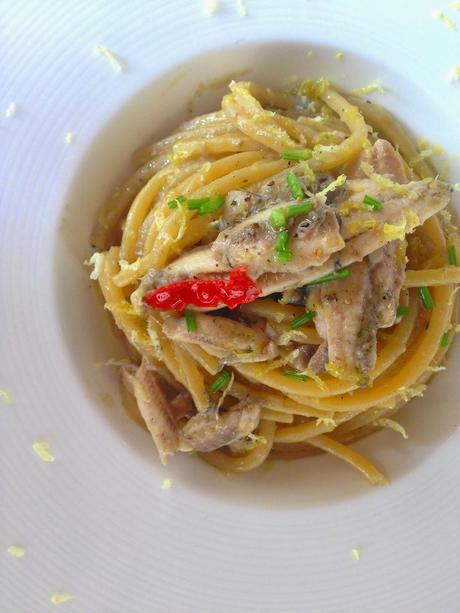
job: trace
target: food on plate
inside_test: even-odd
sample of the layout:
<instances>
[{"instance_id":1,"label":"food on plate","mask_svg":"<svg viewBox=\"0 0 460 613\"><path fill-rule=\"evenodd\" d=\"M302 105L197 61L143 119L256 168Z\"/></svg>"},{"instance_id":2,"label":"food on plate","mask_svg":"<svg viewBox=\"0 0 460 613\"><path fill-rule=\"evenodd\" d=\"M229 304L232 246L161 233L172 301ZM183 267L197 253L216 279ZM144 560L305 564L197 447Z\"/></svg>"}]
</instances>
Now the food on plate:
<instances>
[{"instance_id":1,"label":"food on plate","mask_svg":"<svg viewBox=\"0 0 460 613\"><path fill-rule=\"evenodd\" d=\"M177 452L194 453L225 471L246 471L260 466L267 458L289 460L327 451L357 468L373 483L384 483L385 477L372 463L348 445L383 426L407 436L395 415L411 398L422 395L431 376L438 371L456 330L456 293L460 275L457 260L459 237L448 210L452 188L438 178L428 160L419 155L408 134L385 109L358 96L339 94L327 80L299 82L289 90L267 88L251 82L232 82L219 110L189 120L167 137L134 153L135 172L103 205L92 238L97 251L91 259L107 307L128 342L130 363L119 366L125 401L150 433L163 463Z\"/></svg>"}]
</instances>

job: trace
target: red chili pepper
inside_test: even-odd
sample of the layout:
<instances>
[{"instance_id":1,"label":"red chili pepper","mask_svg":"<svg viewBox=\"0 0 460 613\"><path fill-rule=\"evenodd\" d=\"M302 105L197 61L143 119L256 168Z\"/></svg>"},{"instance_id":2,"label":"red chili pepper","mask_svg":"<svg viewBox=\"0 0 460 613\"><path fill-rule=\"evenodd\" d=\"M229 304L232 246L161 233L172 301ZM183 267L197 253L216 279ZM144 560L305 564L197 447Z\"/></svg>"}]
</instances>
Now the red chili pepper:
<instances>
[{"instance_id":1,"label":"red chili pepper","mask_svg":"<svg viewBox=\"0 0 460 613\"><path fill-rule=\"evenodd\" d=\"M231 272L228 280L218 279L207 279L189 280L168 284L146 294L143 299L148 305L160 310L172 310L181 311L188 306L205 307L217 307L223 303L232 309L242 304L253 302L259 296L261 292L258 286L247 274L242 267Z\"/></svg>"}]
</instances>

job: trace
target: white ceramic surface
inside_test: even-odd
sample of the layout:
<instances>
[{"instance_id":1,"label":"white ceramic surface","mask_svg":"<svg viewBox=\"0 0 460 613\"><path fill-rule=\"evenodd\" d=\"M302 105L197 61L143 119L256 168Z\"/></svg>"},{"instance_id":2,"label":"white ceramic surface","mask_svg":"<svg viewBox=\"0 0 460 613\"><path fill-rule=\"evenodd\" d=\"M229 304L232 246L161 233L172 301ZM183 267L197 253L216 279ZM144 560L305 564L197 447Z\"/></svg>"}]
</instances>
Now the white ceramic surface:
<instances>
[{"instance_id":1,"label":"white ceramic surface","mask_svg":"<svg viewBox=\"0 0 460 613\"><path fill-rule=\"evenodd\" d=\"M4 2L0 27L0 111L14 101L20 106L16 116L0 119L0 320L2 325L0 386L12 394L14 403L7 406L0 397L0 613L37 613L55 609L48 599L55 590L73 593L75 600L59 605L70 613L296 612L459 613L460 599L456 566L460 551L458 463L459 459L458 342L449 356L449 369L434 380L424 398L412 401L401 419L409 432L408 442L387 431L357 443L393 480L389 487L374 489L348 467L328 456L275 466L272 471L227 477L193 459L182 457L161 468L149 437L125 416L118 400L115 371L95 368L94 363L122 354L81 263L90 252L88 236L98 205L129 169L129 155L138 146L164 134L186 116L189 103L199 85L241 74L274 85L288 76L329 76L346 90L380 79L388 92L371 98L383 102L416 134L442 144L451 155L460 151L460 84L448 85L444 76L460 59L460 36L432 18L432 4L424 0L375 4L363 1L247 0L248 17L238 16L237 2L221 0L219 13L205 17L200 1ZM126 62L126 72L117 75L106 60L91 53L94 42L108 46ZM215 108L224 88L208 87L194 101L194 113ZM49 440L57 461L45 465L33 452L31 445L38 438ZM26 547L26 556L15 560L5 550L12 544ZM459 162L452 162L452 179L460 179ZM73 131L76 143L67 146L63 135ZM165 477L173 479L170 491L160 488ZM361 549L361 561L353 559L351 548ZM441 7L460 25L460 15ZM338 50L345 52L344 60L334 59Z\"/></svg>"}]
</instances>

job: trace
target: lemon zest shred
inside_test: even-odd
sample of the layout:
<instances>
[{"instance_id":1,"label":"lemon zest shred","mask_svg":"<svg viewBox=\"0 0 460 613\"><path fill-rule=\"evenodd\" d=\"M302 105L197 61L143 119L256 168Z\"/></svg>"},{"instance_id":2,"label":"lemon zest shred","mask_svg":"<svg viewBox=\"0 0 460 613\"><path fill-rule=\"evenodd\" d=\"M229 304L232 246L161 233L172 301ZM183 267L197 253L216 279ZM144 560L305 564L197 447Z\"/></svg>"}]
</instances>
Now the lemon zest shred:
<instances>
[{"instance_id":1,"label":"lemon zest shred","mask_svg":"<svg viewBox=\"0 0 460 613\"><path fill-rule=\"evenodd\" d=\"M114 358L109 358L108 360L104 361L96 362L95 361L94 366L97 370L103 367L114 366L116 367L121 366L128 366L132 364L132 362L127 358L122 358L118 359Z\"/></svg>"},{"instance_id":2,"label":"lemon zest shred","mask_svg":"<svg viewBox=\"0 0 460 613\"><path fill-rule=\"evenodd\" d=\"M234 380L234 373L232 372L228 383L223 391L223 392L218 402L216 407L216 411L218 411L222 405L225 399L225 398L230 391L232 386L233 386Z\"/></svg>"},{"instance_id":3,"label":"lemon zest shred","mask_svg":"<svg viewBox=\"0 0 460 613\"><path fill-rule=\"evenodd\" d=\"M412 167L417 164L426 159L430 157L435 154L434 153L433 149L429 148L421 150L418 155L413 158L409 161L409 165Z\"/></svg>"},{"instance_id":4,"label":"lemon zest shred","mask_svg":"<svg viewBox=\"0 0 460 613\"><path fill-rule=\"evenodd\" d=\"M404 240L406 232L406 223L405 220L402 224L398 225L383 223L383 234L384 238L388 241L396 240L396 239L400 240Z\"/></svg>"},{"instance_id":5,"label":"lemon zest shred","mask_svg":"<svg viewBox=\"0 0 460 613\"><path fill-rule=\"evenodd\" d=\"M458 66L453 66L448 72L446 76L446 81L451 84L456 82L460 80L460 66L456 65Z\"/></svg>"},{"instance_id":6,"label":"lemon zest shred","mask_svg":"<svg viewBox=\"0 0 460 613\"><path fill-rule=\"evenodd\" d=\"M21 558L25 555L26 551L25 548L24 548L20 546L16 546L12 545L7 548L7 552L12 556L17 558Z\"/></svg>"},{"instance_id":7,"label":"lemon zest shred","mask_svg":"<svg viewBox=\"0 0 460 613\"><path fill-rule=\"evenodd\" d=\"M213 14L217 12L219 7L218 4L218 0L204 0L204 13L208 15L209 15Z\"/></svg>"},{"instance_id":8,"label":"lemon zest shred","mask_svg":"<svg viewBox=\"0 0 460 613\"><path fill-rule=\"evenodd\" d=\"M452 292L450 294L448 301L448 306L452 306L453 305L457 294L460 288L460 286L456 286Z\"/></svg>"},{"instance_id":9,"label":"lemon zest shred","mask_svg":"<svg viewBox=\"0 0 460 613\"><path fill-rule=\"evenodd\" d=\"M32 447L34 451L41 460L45 462L55 462L55 457L49 451L50 447L49 443L43 440L38 440L33 443Z\"/></svg>"},{"instance_id":10,"label":"lemon zest shred","mask_svg":"<svg viewBox=\"0 0 460 613\"><path fill-rule=\"evenodd\" d=\"M376 81L372 83L371 83L366 86L360 87L353 90L352 89L352 93L359 96L366 95L366 94L378 92L379 93L384 93L385 91L382 85Z\"/></svg>"},{"instance_id":11,"label":"lemon zest shred","mask_svg":"<svg viewBox=\"0 0 460 613\"><path fill-rule=\"evenodd\" d=\"M13 400L11 395L4 389L0 388L0 397L3 398L4 402L7 404L12 404Z\"/></svg>"},{"instance_id":12,"label":"lemon zest shred","mask_svg":"<svg viewBox=\"0 0 460 613\"><path fill-rule=\"evenodd\" d=\"M247 8L245 4L244 0L238 0L237 5L238 3L238 12L240 17L246 17L248 13Z\"/></svg>"},{"instance_id":13,"label":"lemon zest shred","mask_svg":"<svg viewBox=\"0 0 460 613\"><path fill-rule=\"evenodd\" d=\"M445 366L429 366L428 365L427 370L434 373L440 372L447 369L446 368Z\"/></svg>"},{"instance_id":14,"label":"lemon zest shred","mask_svg":"<svg viewBox=\"0 0 460 613\"><path fill-rule=\"evenodd\" d=\"M448 27L451 31L457 31L457 28L453 20L440 10L434 10L432 14L433 18L438 20Z\"/></svg>"},{"instance_id":15,"label":"lemon zest shred","mask_svg":"<svg viewBox=\"0 0 460 613\"><path fill-rule=\"evenodd\" d=\"M327 90L330 86L330 81L323 77L316 80L301 80L297 85L295 90L298 95L303 95L313 99L317 99L321 97Z\"/></svg>"},{"instance_id":16,"label":"lemon zest shred","mask_svg":"<svg viewBox=\"0 0 460 613\"><path fill-rule=\"evenodd\" d=\"M359 561L361 556L360 551L360 550L356 548L352 548L351 552L356 561Z\"/></svg>"},{"instance_id":17,"label":"lemon zest shred","mask_svg":"<svg viewBox=\"0 0 460 613\"><path fill-rule=\"evenodd\" d=\"M64 603L70 600L74 599L74 597L72 594L68 593L54 592L56 593L51 594L50 599L51 603L58 605L62 603Z\"/></svg>"},{"instance_id":18,"label":"lemon zest shred","mask_svg":"<svg viewBox=\"0 0 460 613\"><path fill-rule=\"evenodd\" d=\"M378 224L377 220L372 218L366 219L360 219L348 221L346 224L346 228L347 232L354 236L355 235L363 233L367 231L375 228Z\"/></svg>"},{"instance_id":19,"label":"lemon zest shred","mask_svg":"<svg viewBox=\"0 0 460 613\"><path fill-rule=\"evenodd\" d=\"M315 427L319 427L322 425L328 426L332 426L334 429L337 425L337 423L333 418L327 417L318 417L315 422Z\"/></svg>"},{"instance_id":20,"label":"lemon zest shred","mask_svg":"<svg viewBox=\"0 0 460 613\"><path fill-rule=\"evenodd\" d=\"M325 382L315 373L312 370L308 369L304 369L300 374L307 376L307 377L312 379L322 390L326 390L327 386Z\"/></svg>"},{"instance_id":21,"label":"lemon zest shred","mask_svg":"<svg viewBox=\"0 0 460 613\"><path fill-rule=\"evenodd\" d=\"M452 187L454 191L460 191L460 182L458 182L454 184L453 183Z\"/></svg>"},{"instance_id":22,"label":"lemon zest shred","mask_svg":"<svg viewBox=\"0 0 460 613\"><path fill-rule=\"evenodd\" d=\"M116 72L121 73L123 72L124 68L123 64L115 55L110 49L104 46L96 43L93 47L93 52L103 57L109 61L112 67Z\"/></svg>"},{"instance_id":23,"label":"lemon zest shred","mask_svg":"<svg viewBox=\"0 0 460 613\"><path fill-rule=\"evenodd\" d=\"M313 50L309 50L307 53L307 57L310 57L311 58L316 56L316 52Z\"/></svg>"},{"instance_id":24,"label":"lemon zest shred","mask_svg":"<svg viewBox=\"0 0 460 613\"><path fill-rule=\"evenodd\" d=\"M104 304L104 309L109 310L113 314L122 314L138 316L135 307L126 300L119 302L108 302Z\"/></svg>"},{"instance_id":25,"label":"lemon zest shred","mask_svg":"<svg viewBox=\"0 0 460 613\"><path fill-rule=\"evenodd\" d=\"M396 421L388 418L383 417L374 421L374 425L381 427L389 428L401 434L404 439L409 438L403 426Z\"/></svg>"},{"instance_id":26,"label":"lemon zest shred","mask_svg":"<svg viewBox=\"0 0 460 613\"><path fill-rule=\"evenodd\" d=\"M5 111L5 117L10 118L16 115L17 115L18 111L19 111L19 107L17 103L13 101L8 106Z\"/></svg>"},{"instance_id":27,"label":"lemon zest shred","mask_svg":"<svg viewBox=\"0 0 460 613\"><path fill-rule=\"evenodd\" d=\"M344 53L340 51L335 54L335 59L338 60L342 60L344 57Z\"/></svg>"},{"instance_id":28,"label":"lemon zest shred","mask_svg":"<svg viewBox=\"0 0 460 613\"><path fill-rule=\"evenodd\" d=\"M95 252L90 258L89 260L85 260L84 263L85 266L92 266L93 268L90 274L90 280L97 280L99 277L103 269L104 259L104 253L99 252Z\"/></svg>"},{"instance_id":29,"label":"lemon zest shred","mask_svg":"<svg viewBox=\"0 0 460 613\"><path fill-rule=\"evenodd\" d=\"M375 172L373 167L367 162L363 162L360 166L361 169L367 177L375 181L380 188L385 189L391 189L397 193L413 199L417 198L417 194L403 185L393 181L384 175Z\"/></svg>"},{"instance_id":30,"label":"lemon zest shred","mask_svg":"<svg viewBox=\"0 0 460 613\"><path fill-rule=\"evenodd\" d=\"M74 134L71 132L67 132L65 135L64 139L66 143L67 144L69 145L74 143Z\"/></svg>"},{"instance_id":31,"label":"lemon zest shred","mask_svg":"<svg viewBox=\"0 0 460 613\"><path fill-rule=\"evenodd\" d=\"M119 261L120 269L122 272L129 271L136 272L139 270L140 262L140 258L139 258L132 263L130 263L126 260L122 259Z\"/></svg>"},{"instance_id":32,"label":"lemon zest shred","mask_svg":"<svg viewBox=\"0 0 460 613\"><path fill-rule=\"evenodd\" d=\"M424 384L415 385L410 387L405 386L398 388L397 392L402 398L406 402L415 397L422 397L427 386Z\"/></svg>"},{"instance_id":33,"label":"lemon zest shred","mask_svg":"<svg viewBox=\"0 0 460 613\"><path fill-rule=\"evenodd\" d=\"M163 480L161 488L164 490L168 490L172 488L172 480L169 478L168 478L163 479Z\"/></svg>"},{"instance_id":34,"label":"lemon zest shred","mask_svg":"<svg viewBox=\"0 0 460 613\"><path fill-rule=\"evenodd\" d=\"M346 174L340 174L335 180L330 183L321 191L316 193L315 195L320 197L324 196L330 192L335 190L340 187L346 182L347 178ZM323 147L334 147L334 145L330 146L331 145L316 145L314 149L314 155L316 150L320 149L320 153Z\"/></svg>"}]
</instances>

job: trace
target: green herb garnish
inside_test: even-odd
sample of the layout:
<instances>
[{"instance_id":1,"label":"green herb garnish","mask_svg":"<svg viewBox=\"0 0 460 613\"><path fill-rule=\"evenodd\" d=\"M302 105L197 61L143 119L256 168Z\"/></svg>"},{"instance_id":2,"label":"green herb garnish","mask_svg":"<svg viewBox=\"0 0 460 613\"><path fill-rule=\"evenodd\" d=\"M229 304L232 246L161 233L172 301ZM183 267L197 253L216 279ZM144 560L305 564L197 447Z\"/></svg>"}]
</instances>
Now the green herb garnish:
<instances>
[{"instance_id":1,"label":"green herb garnish","mask_svg":"<svg viewBox=\"0 0 460 613\"><path fill-rule=\"evenodd\" d=\"M220 390L226 386L229 382L231 379L231 374L227 371L224 370L213 380L210 386L211 391L216 392Z\"/></svg>"},{"instance_id":2,"label":"green herb garnish","mask_svg":"<svg viewBox=\"0 0 460 613\"><path fill-rule=\"evenodd\" d=\"M449 334L450 333L446 332L442 335L439 345L442 349L443 348L447 347L449 343Z\"/></svg>"},{"instance_id":3,"label":"green herb garnish","mask_svg":"<svg viewBox=\"0 0 460 613\"><path fill-rule=\"evenodd\" d=\"M281 229L285 227L286 223L286 218L285 213L283 209L277 208L272 211L270 218L271 225L276 229Z\"/></svg>"},{"instance_id":4,"label":"green herb garnish","mask_svg":"<svg viewBox=\"0 0 460 613\"><path fill-rule=\"evenodd\" d=\"M430 292L428 288L426 287L420 287L419 290L419 294L422 301L424 307L428 310L432 310L434 306L434 302Z\"/></svg>"},{"instance_id":5,"label":"green herb garnish","mask_svg":"<svg viewBox=\"0 0 460 613\"><path fill-rule=\"evenodd\" d=\"M278 235L275 242L275 249L276 259L281 262L286 263L292 260L293 256L292 250L289 247L289 230L282 230Z\"/></svg>"},{"instance_id":6,"label":"green herb garnish","mask_svg":"<svg viewBox=\"0 0 460 613\"><path fill-rule=\"evenodd\" d=\"M184 315L186 322L187 330L188 332L192 332L196 331L197 327L197 321L196 316L195 314L191 312L186 311L185 310Z\"/></svg>"},{"instance_id":7,"label":"green herb garnish","mask_svg":"<svg viewBox=\"0 0 460 613\"><path fill-rule=\"evenodd\" d=\"M345 268L333 273L331 273L310 282L305 285L305 287L316 285L328 282L342 279L348 277L351 273L350 269Z\"/></svg>"},{"instance_id":8,"label":"green herb garnish","mask_svg":"<svg viewBox=\"0 0 460 613\"><path fill-rule=\"evenodd\" d=\"M179 195L179 196L172 200L168 202L168 204L169 208L173 209L178 208L179 204L183 204L187 202L187 198L183 195Z\"/></svg>"},{"instance_id":9,"label":"green herb garnish","mask_svg":"<svg viewBox=\"0 0 460 613\"><path fill-rule=\"evenodd\" d=\"M302 187L298 178L295 174L291 172L287 176L287 183L291 193L294 198L298 200L303 199L305 196Z\"/></svg>"},{"instance_id":10,"label":"green herb garnish","mask_svg":"<svg viewBox=\"0 0 460 613\"><path fill-rule=\"evenodd\" d=\"M314 310L310 310L305 313L295 318L291 323L291 328L295 330L299 328L305 324L309 322L316 316L316 312Z\"/></svg>"},{"instance_id":11,"label":"green herb garnish","mask_svg":"<svg viewBox=\"0 0 460 613\"><path fill-rule=\"evenodd\" d=\"M303 382L307 380L308 377L295 370L289 369L284 369L283 372L284 375L298 380Z\"/></svg>"},{"instance_id":12,"label":"green herb garnish","mask_svg":"<svg viewBox=\"0 0 460 613\"><path fill-rule=\"evenodd\" d=\"M365 195L363 200L363 204L364 203L370 207L375 210L380 210L383 206L381 202L378 200L368 195Z\"/></svg>"},{"instance_id":13,"label":"green herb garnish","mask_svg":"<svg viewBox=\"0 0 460 613\"><path fill-rule=\"evenodd\" d=\"M454 266L458 266L456 249L454 245L448 245L447 250L449 263Z\"/></svg>"},{"instance_id":14,"label":"green herb garnish","mask_svg":"<svg viewBox=\"0 0 460 613\"><path fill-rule=\"evenodd\" d=\"M217 195L205 198L193 199L187 199L187 205L189 210L197 210L199 215L211 214L215 212L222 207L225 201L225 198Z\"/></svg>"},{"instance_id":15,"label":"green herb garnish","mask_svg":"<svg viewBox=\"0 0 460 613\"><path fill-rule=\"evenodd\" d=\"M299 204L290 205L287 210L287 216L288 218L309 213L313 208L313 204L307 201Z\"/></svg>"},{"instance_id":16,"label":"green herb garnish","mask_svg":"<svg viewBox=\"0 0 460 613\"><path fill-rule=\"evenodd\" d=\"M287 150L281 153L283 159L288 160L296 161L307 160L311 159L313 153L311 149L301 149L297 150Z\"/></svg>"},{"instance_id":17,"label":"green herb garnish","mask_svg":"<svg viewBox=\"0 0 460 613\"><path fill-rule=\"evenodd\" d=\"M407 306L397 307L396 316L398 317L402 317L408 315L410 312L410 308Z\"/></svg>"}]
</instances>

